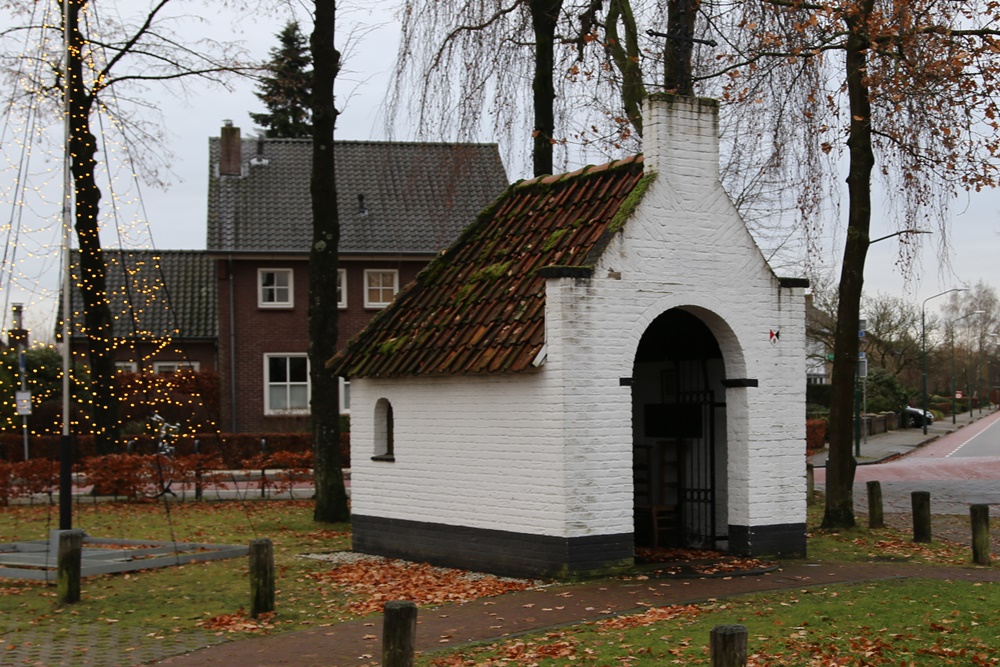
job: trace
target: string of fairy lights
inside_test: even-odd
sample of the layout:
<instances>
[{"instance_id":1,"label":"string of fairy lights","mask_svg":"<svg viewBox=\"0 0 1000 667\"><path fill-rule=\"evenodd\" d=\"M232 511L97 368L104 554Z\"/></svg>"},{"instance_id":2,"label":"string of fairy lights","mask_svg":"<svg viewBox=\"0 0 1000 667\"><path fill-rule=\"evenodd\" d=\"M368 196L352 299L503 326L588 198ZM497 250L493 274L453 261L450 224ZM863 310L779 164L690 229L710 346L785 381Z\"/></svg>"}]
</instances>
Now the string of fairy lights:
<instances>
[{"instance_id":1,"label":"string of fairy lights","mask_svg":"<svg viewBox=\"0 0 1000 667\"><path fill-rule=\"evenodd\" d=\"M64 153L61 71L63 67L62 17L58 2L34 3L23 38L11 77L13 85L0 122L0 233L6 244L0 263L0 331L6 344L14 304L20 304L31 339L27 377L34 417L27 420L32 434L58 433L57 413L45 410L61 396L61 369L51 367L57 345L62 280L63 222L62 162ZM101 191L99 226L103 241L113 237L118 247L103 250L109 280L106 297L115 323L112 340L105 340L125 372L116 379L121 428L128 433L143 427L153 411L188 416L187 432L215 431L215 423L197 407L202 401L185 374L154 375L154 361L168 359L190 366L163 269L169 254L156 251L149 220L144 208L134 146L114 93L109 87L95 103L90 120L91 131L98 140L98 163L95 171ZM85 336L95 334L85 329L79 250L73 250L70 277L73 288L71 331L75 402L73 432L85 432L89 425L88 413L96 409L85 382L87 367ZM0 397L0 431L20 431L22 423L16 412L13 382L5 381ZM107 56L92 42L86 42L81 57L84 64L84 85L92 88ZM87 35L101 34L94 3L87 4L80 18ZM3 369L15 380L18 364L16 351L3 348Z\"/></svg>"}]
</instances>

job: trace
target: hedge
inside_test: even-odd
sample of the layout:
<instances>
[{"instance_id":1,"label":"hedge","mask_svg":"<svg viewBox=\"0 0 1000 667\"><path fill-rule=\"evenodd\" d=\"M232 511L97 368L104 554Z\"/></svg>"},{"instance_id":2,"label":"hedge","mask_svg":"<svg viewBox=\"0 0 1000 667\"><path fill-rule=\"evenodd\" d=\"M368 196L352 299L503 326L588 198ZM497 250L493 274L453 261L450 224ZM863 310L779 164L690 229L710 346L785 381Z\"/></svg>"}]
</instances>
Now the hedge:
<instances>
[{"instance_id":1,"label":"hedge","mask_svg":"<svg viewBox=\"0 0 1000 667\"><path fill-rule=\"evenodd\" d=\"M822 449L825 444L827 433L828 423L826 419L811 419L806 421L806 439L807 451L814 451Z\"/></svg>"},{"instance_id":2,"label":"hedge","mask_svg":"<svg viewBox=\"0 0 1000 667\"><path fill-rule=\"evenodd\" d=\"M263 454L272 454L280 452L305 453L312 451L312 435L307 433L233 434L212 433L178 437L172 443L175 449L175 457L181 457L197 453L218 456L224 467L244 468L244 463ZM30 458L58 460L60 436L43 435L29 437ZM0 459L8 461L23 461L23 437L19 434L3 433L0 437ZM153 454L156 449L156 439L150 434L121 439L121 452L133 451L139 453ZM73 437L74 459L78 461L97 455L92 435L77 435ZM342 432L340 436L341 459L344 467L349 467L350 457L350 433Z\"/></svg>"}]
</instances>

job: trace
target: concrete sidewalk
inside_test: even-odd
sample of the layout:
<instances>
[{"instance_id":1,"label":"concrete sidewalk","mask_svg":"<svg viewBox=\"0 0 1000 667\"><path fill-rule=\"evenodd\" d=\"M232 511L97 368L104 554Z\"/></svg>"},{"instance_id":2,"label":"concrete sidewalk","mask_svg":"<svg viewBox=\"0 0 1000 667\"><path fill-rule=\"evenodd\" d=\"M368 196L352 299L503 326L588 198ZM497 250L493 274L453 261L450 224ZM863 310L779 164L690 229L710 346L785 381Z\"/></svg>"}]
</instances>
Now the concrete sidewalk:
<instances>
[{"instance_id":1,"label":"concrete sidewalk","mask_svg":"<svg viewBox=\"0 0 1000 667\"><path fill-rule=\"evenodd\" d=\"M859 449L854 450L859 465L872 464L907 454L922 446L972 423L979 419L993 414L995 410L984 408L981 414L978 409L971 412L958 413L954 416L955 424L950 416L937 420L927 427L927 434L925 435L922 427L901 428L881 434L861 438ZM825 467L829 453L828 446L823 449L808 456L808 462L817 467Z\"/></svg>"}]
</instances>

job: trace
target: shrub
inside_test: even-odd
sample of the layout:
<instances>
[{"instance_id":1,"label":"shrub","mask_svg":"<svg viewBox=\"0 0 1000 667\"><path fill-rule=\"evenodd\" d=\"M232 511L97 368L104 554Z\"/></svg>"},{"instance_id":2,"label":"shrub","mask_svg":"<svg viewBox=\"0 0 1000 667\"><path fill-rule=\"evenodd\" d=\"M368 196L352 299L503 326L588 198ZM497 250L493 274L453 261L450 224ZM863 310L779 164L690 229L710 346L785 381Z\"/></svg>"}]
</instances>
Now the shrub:
<instances>
[{"instance_id":1,"label":"shrub","mask_svg":"<svg viewBox=\"0 0 1000 667\"><path fill-rule=\"evenodd\" d=\"M811 419L806 421L806 437L807 451L815 451L823 448L826 440L827 430L828 424L826 419Z\"/></svg>"}]
</instances>

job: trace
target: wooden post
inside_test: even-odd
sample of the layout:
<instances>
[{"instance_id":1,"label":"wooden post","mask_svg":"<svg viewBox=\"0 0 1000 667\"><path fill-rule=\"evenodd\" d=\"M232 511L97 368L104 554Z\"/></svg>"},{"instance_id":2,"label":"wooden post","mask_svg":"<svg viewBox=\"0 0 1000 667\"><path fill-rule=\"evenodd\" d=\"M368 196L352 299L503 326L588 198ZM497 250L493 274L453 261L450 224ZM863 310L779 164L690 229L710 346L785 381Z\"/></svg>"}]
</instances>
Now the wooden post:
<instances>
[{"instance_id":1,"label":"wooden post","mask_svg":"<svg viewBox=\"0 0 1000 667\"><path fill-rule=\"evenodd\" d=\"M881 487L879 481L868 481L867 484L869 519L869 528L884 528L883 497Z\"/></svg>"},{"instance_id":2,"label":"wooden post","mask_svg":"<svg viewBox=\"0 0 1000 667\"><path fill-rule=\"evenodd\" d=\"M814 505L814 490L815 486L814 477L814 465L810 463L807 463L806 470L807 494L807 505Z\"/></svg>"},{"instance_id":3,"label":"wooden post","mask_svg":"<svg viewBox=\"0 0 1000 667\"><path fill-rule=\"evenodd\" d=\"M57 599L60 604L72 604L78 602L81 597L82 545L85 531L71 529L57 531L58 535L57 585Z\"/></svg>"},{"instance_id":4,"label":"wooden post","mask_svg":"<svg viewBox=\"0 0 1000 667\"><path fill-rule=\"evenodd\" d=\"M970 506L972 534L972 543L973 563L980 565L990 565L991 559L990 530L989 505L985 504L975 504Z\"/></svg>"},{"instance_id":5,"label":"wooden post","mask_svg":"<svg viewBox=\"0 0 1000 667\"><path fill-rule=\"evenodd\" d=\"M408 601L390 601L384 604L382 667L412 667L414 663L417 616L417 609L415 603Z\"/></svg>"},{"instance_id":6,"label":"wooden post","mask_svg":"<svg viewBox=\"0 0 1000 667\"><path fill-rule=\"evenodd\" d=\"M717 625L710 631L710 645L711 667L745 667L747 659L747 642L748 630L744 625Z\"/></svg>"},{"instance_id":7,"label":"wooden post","mask_svg":"<svg viewBox=\"0 0 1000 667\"><path fill-rule=\"evenodd\" d=\"M914 491L911 495L911 501L913 520L913 542L919 542L928 543L932 541L930 500L930 493L925 491Z\"/></svg>"},{"instance_id":8,"label":"wooden post","mask_svg":"<svg viewBox=\"0 0 1000 667\"><path fill-rule=\"evenodd\" d=\"M258 538L250 541L249 566L249 574L251 589L251 617L256 618L263 613L273 612L275 608L275 577L273 547L271 540L267 538Z\"/></svg>"}]
</instances>

